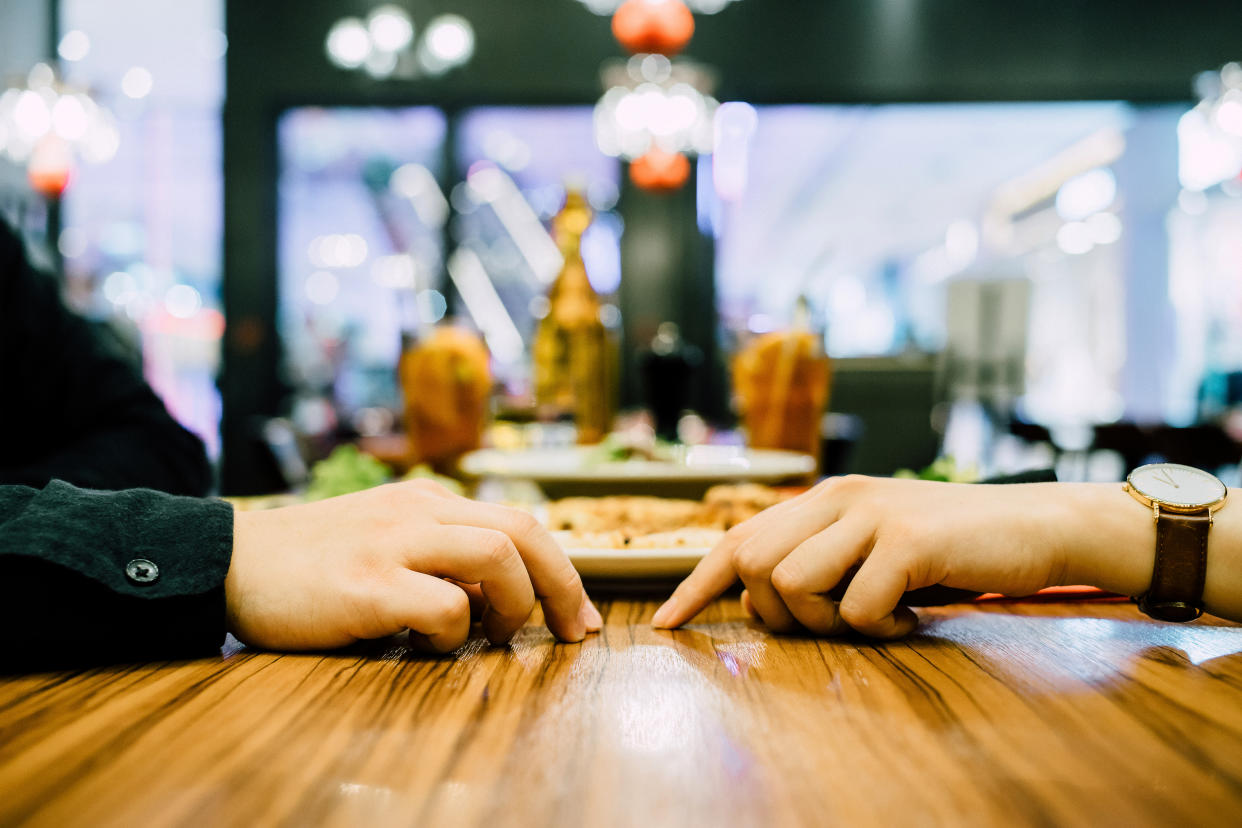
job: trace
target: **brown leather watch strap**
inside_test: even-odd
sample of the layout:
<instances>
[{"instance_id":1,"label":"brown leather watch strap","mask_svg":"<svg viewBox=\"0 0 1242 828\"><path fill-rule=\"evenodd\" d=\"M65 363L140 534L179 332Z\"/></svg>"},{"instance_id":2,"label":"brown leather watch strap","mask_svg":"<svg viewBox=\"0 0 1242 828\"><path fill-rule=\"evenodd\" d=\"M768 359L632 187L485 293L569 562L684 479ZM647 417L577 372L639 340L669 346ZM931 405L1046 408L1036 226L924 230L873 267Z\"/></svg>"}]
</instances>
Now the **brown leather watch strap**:
<instances>
[{"instance_id":1,"label":"brown leather watch strap","mask_svg":"<svg viewBox=\"0 0 1242 828\"><path fill-rule=\"evenodd\" d=\"M1163 620L1179 622L1193 620L1202 614L1202 596L1206 572L1207 544L1212 518L1208 510L1190 514L1180 514L1160 509L1156 523L1156 553L1152 579L1149 590L1137 599L1139 608L1148 615Z\"/></svg>"}]
</instances>

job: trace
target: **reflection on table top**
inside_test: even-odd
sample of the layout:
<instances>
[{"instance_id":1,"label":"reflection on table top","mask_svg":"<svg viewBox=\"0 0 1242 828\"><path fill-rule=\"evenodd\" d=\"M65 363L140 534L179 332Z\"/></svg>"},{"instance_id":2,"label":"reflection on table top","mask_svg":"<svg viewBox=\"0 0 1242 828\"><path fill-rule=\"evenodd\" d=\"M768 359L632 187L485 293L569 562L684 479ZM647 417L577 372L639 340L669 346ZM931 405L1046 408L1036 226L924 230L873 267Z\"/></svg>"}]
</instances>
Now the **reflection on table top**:
<instances>
[{"instance_id":1,"label":"reflection on table top","mask_svg":"<svg viewBox=\"0 0 1242 828\"><path fill-rule=\"evenodd\" d=\"M445 660L412 655L396 643L364 653L287 656L234 650L220 659L0 679L0 822L159 824L675 825L872 824L1235 824L1242 806L1242 628L1208 619L1181 627L1148 621L1128 605L1115 603L958 606L925 611L920 635L891 644L772 637L747 621L735 600L720 600L684 631L666 633L649 628L654 601L600 601L607 628L583 644L554 646L548 633L532 622L509 648L491 649L478 639Z\"/></svg>"}]
</instances>

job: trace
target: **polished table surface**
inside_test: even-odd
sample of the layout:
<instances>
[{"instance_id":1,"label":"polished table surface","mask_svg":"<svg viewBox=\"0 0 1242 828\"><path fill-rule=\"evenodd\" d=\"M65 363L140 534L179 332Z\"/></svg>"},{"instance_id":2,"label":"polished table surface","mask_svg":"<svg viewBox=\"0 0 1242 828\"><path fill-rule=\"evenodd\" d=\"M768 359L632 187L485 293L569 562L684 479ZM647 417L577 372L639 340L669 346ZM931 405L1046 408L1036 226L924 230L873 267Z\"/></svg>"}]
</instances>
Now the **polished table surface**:
<instances>
[{"instance_id":1,"label":"polished table surface","mask_svg":"<svg viewBox=\"0 0 1242 828\"><path fill-rule=\"evenodd\" d=\"M230 648L218 659L0 678L0 823L76 824L606 825L1236 825L1242 822L1242 628L1206 618L1185 627L1148 621L1125 603L981 604L926 610L919 634L891 644L771 636L747 620L735 599L720 600L681 632L654 631L648 624L656 601L600 600L606 629L580 645L557 645L533 620L508 648L490 648L477 638L446 659L412 655L396 640L343 654L276 655Z\"/></svg>"}]
</instances>

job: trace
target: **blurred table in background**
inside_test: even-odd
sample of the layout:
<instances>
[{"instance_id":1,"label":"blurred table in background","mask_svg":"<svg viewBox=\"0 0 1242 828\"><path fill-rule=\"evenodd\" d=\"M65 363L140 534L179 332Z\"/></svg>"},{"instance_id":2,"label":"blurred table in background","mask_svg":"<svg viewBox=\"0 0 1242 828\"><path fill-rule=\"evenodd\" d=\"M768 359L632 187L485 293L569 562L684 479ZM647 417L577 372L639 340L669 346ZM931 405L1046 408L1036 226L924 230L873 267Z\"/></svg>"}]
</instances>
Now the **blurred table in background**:
<instances>
[{"instance_id":1,"label":"blurred table in background","mask_svg":"<svg viewBox=\"0 0 1242 828\"><path fill-rule=\"evenodd\" d=\"M1009 433L1028 443L1045 443L1061 453L1091 454L1097 452L1114 452L1119 461L1122 475L1144 463L1161 461L1179 463L1215 472L1242 462L1242 445L1225 426L1213 422L1186 426L1125 422L1085 425L1081 427L1083 446L1067 447L1058 443L1056 430L1037 424L1013 419L1008 424Z\"/></svg>"},{"instance_id":2,"label":"blurred table in background","mask_svg":"<svg viewBox=\"0 0 1242 828\"><path fill-rule=\"evenodd\" d=\"M940 399L937 384L938 358L927 353L908 356L834 359L832 387L828 404L830 414L825 423L823 469L828 474L853 473L886 476L901 468L920 469L934 461L940 452L943 434L934 427L933 412Z\"/></svg>"},{"instance_id":3,"label":"blurred table in background","mask_svg":"<svg viewBox=\"0 0 1242 828\"><path fill-rule=\"evenodd\" d=\"M1176 427L1162 424L1150 425L1120 422L1094 426L1093 449L1104 449L1116 451L1122 455L1127 471L1157 456L1168 462L1179 463L1209 470L1216 470L1223 466L1237 464L1242 458L1242 445L1235 440L1220 426L1211 424Z\"/></svg>"},{"instance_id":4,"label":"blurred table in background","mask_svg":"<svg viewBox=\"0 0 1242 828\"><path fill-rule=\"evenodd\" d=\"M0 680L0 824L145 824L687 825L964 824L1045 825L1235 825L1242 799L1242 627L1205 618L1186 626L1151 622L1126 603L974 604L926 610L919 635L894 643L773 637L747 621L735 599L719 600L683 632L661 632L648 626L656 601L600 600L606 629L579 645L556 645L535 618L507 648L489 648L478 638L442 660L410 654L397 640L337 654L278 655L235 648L216 659L13 677Z\"/></svg>"}]
</instances>

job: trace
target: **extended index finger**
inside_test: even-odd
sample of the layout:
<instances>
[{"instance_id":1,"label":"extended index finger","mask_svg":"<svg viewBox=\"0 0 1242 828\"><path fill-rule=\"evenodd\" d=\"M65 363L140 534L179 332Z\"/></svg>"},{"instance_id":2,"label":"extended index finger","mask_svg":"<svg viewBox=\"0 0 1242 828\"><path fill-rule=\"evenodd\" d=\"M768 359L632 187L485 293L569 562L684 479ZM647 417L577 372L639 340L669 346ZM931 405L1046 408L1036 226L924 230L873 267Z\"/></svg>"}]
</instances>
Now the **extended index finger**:
<instances>
[{"instance_id":1,"label":"extended index finger","mask_svg":"<svg viewBox=\"0 0 1242 828\"><path fill-rule=\"evenodd\" d=\"M725 536L678 586L671 597L657 610L652 619L653 627L671 629L677 627L689 620L734 583L738 576L733 560L737 548L812 497L813 490L809 490L789 500L771 507L730 530Z\"/></svg>"},{"instance_id":2,"label":"extended index finger","mask_svg":"<svg viewBox=\"0 0 1242 828\"><path fill-rule=\"evenodd\" d=\"M654 614L652 621L653 627L670 629L678 627L694 616L735 581L737 576L733 563L733 550L742 542L729 537L735 530L731 530L695 567L691 573L678 585L673 594Z\"/></svg>"}]
</instances>

